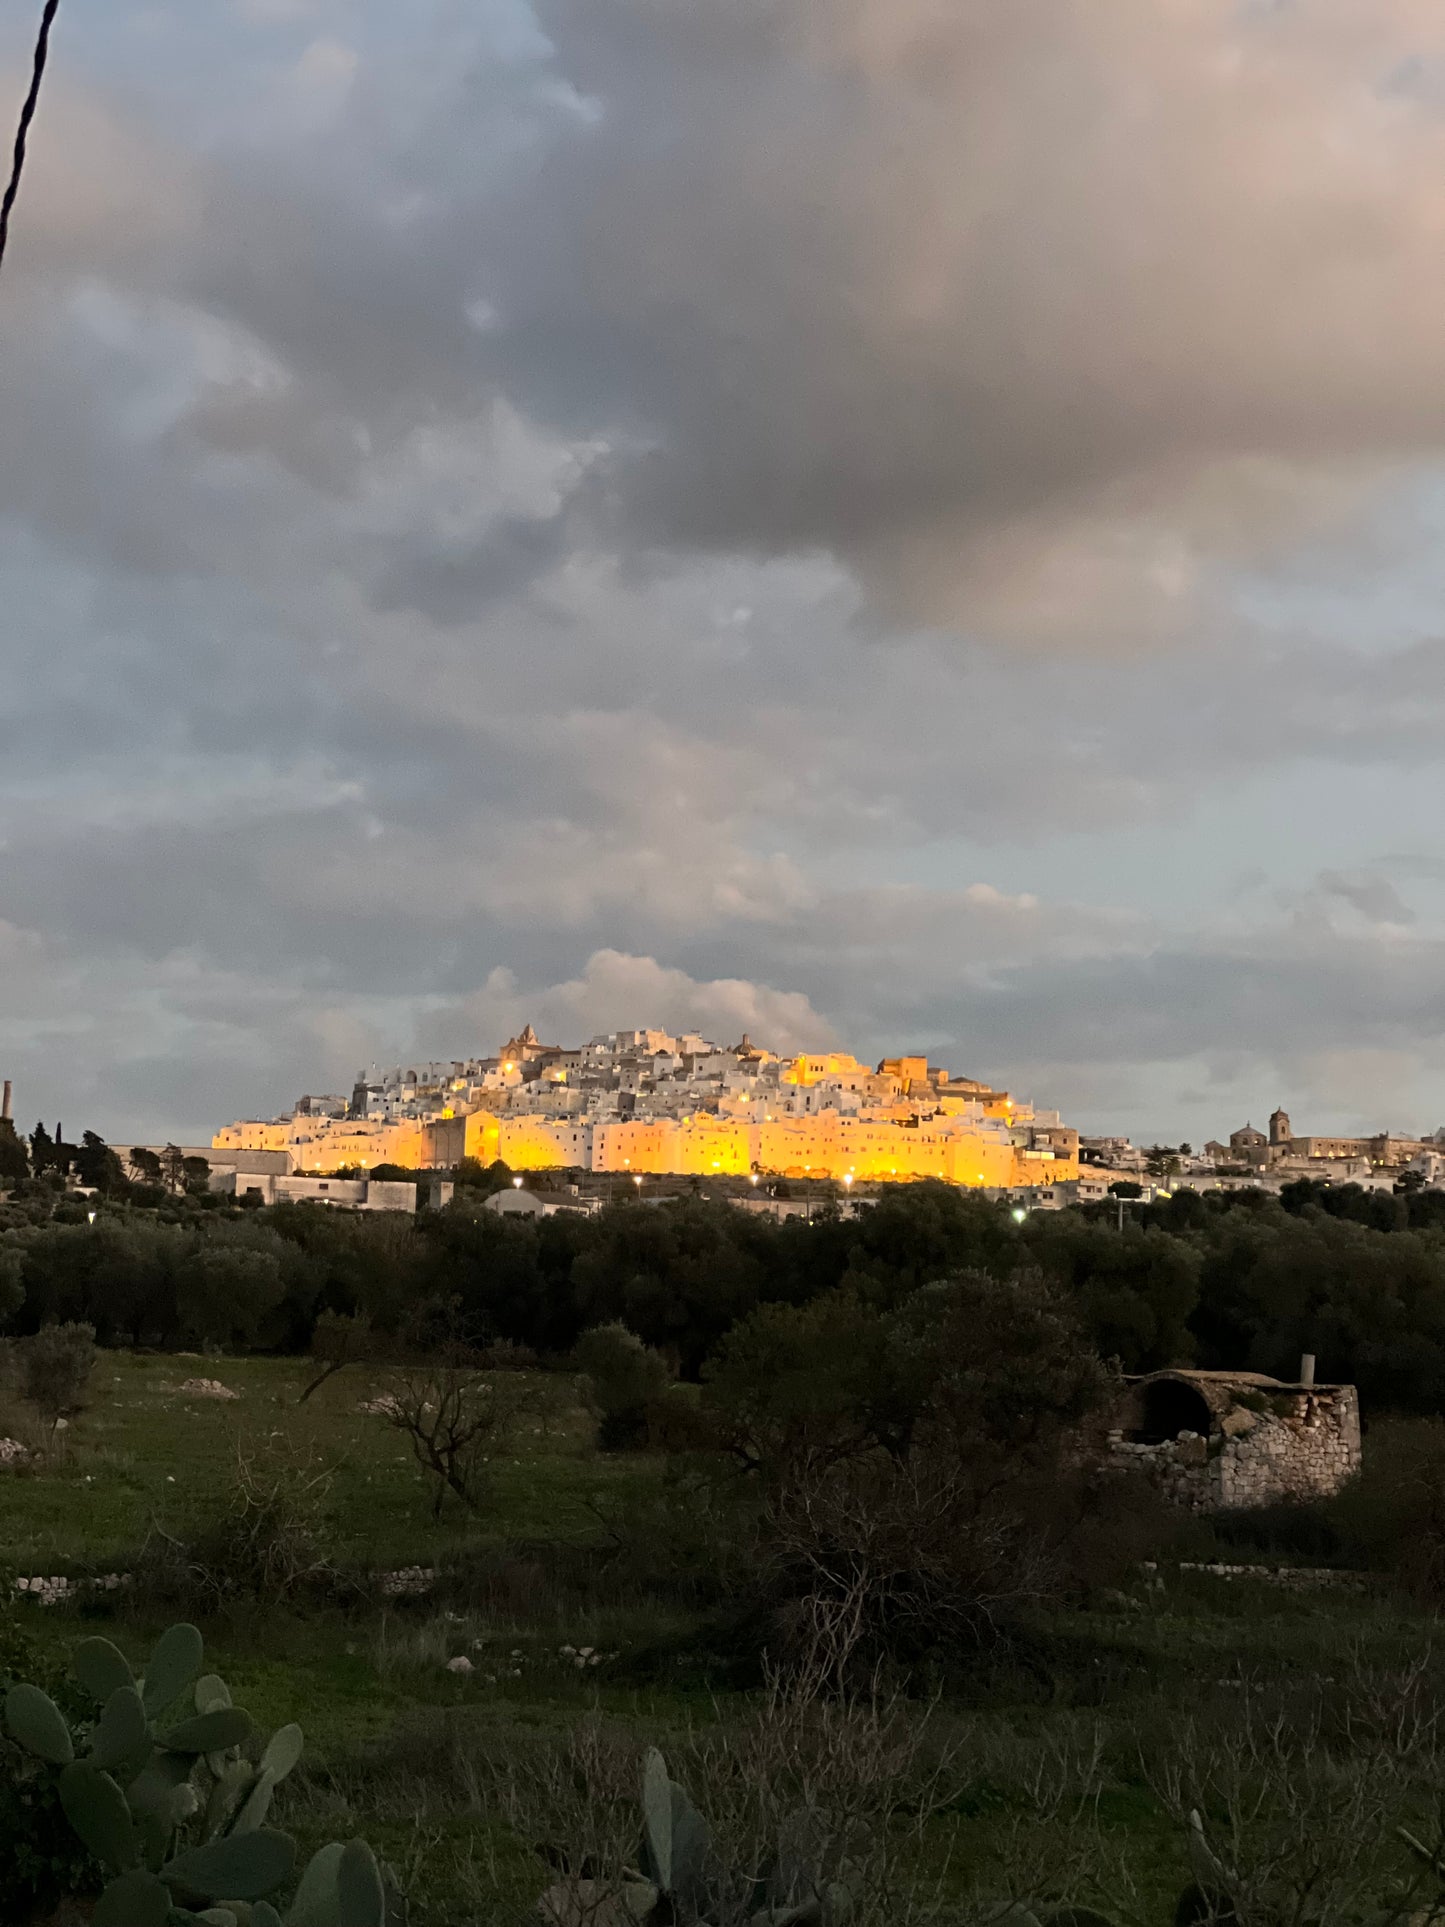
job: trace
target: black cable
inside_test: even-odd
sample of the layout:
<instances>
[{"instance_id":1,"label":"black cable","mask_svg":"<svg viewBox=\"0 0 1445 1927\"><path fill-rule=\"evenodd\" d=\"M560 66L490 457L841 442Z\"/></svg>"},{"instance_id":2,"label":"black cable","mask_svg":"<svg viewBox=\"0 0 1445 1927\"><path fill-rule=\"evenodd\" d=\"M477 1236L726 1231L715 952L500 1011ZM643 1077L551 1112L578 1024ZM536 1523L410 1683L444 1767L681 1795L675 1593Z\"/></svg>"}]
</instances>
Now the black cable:
<instances>
[{"instance_id":1,"label":"black cable","mask_svg":"<svg viewBox=\"0 0 1445 1927\"><path fill-rule=\"evenodd\" d=\"M33 73L30 88L22 109L14 146L12 172L0 204L0 262L3 262L8 235L10 217L18 192L26 154L27 138L35 112L48 54L50 30L58 9L59 0L46 0L35 51Z\"/></svg>"}]
</instances>

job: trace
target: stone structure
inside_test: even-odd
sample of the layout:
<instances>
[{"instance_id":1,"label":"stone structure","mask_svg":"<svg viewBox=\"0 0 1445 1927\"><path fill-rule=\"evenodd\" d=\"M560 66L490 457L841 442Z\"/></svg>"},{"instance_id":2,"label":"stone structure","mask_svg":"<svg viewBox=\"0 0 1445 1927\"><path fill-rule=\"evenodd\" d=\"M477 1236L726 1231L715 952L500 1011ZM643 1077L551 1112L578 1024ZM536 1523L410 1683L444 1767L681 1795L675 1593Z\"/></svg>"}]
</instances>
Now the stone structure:
<instances>
[{"instance_id":1,"label":"stone structure","mask_svg":"<svg viewBox=\"0 0 1445 1927\"><path fill-rule=\"evenodd\" d=\"M262 1205L301 1203L372 1212L404 1212L414 1214L418 1206L418 1186L414 1182L361 1179L323 1179L246 1170L229 1170L212 1174L211 1190Z\"/></svg>"},{"instance_id":2,"label":"stone structure","mask_svg":"<svg viewBox=\"0 0 1445 1927\"><path fill-rule=\"evenodd\" d=\"M1358 1400L1354 1386L1313 1384L1313 1359L1304 1360L1300 1381L1290 1385L1260 1374L1170 1370L1129 1381L1118 1428L1109 1437L1118 1463L1144 1470L1169 1500L1194 1510L1237 1509L1329 1497L1359 1469L1361 1454Z\"/></svg>"}]
</instances>

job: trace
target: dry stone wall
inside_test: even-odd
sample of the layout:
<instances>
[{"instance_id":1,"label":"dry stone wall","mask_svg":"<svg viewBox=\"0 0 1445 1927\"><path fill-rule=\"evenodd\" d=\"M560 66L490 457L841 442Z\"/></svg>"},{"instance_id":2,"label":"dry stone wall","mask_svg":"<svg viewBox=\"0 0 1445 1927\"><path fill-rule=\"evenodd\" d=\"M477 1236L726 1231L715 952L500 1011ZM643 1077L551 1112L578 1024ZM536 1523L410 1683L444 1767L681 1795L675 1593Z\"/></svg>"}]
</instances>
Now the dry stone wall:
<instances>
[{"instance_id":1,"label":"dry stone wall","mask_svg":"<svg viewBox=\"0 0 1445 1927\"><path fill-rule=\"evenodd\" d=\"M1169 1500L1193 1510L1240 1509L1327 1497L1338 1491L1359 1468L1361 1457L1358 1397L1353 1386L1290 1386L1258 1376L1175 1372L1137 1381L1110 1443L1117 1464L1142 1470ZM1140 1436L1141 1394L1168 1379L1200 1394L1201 1428L1183 1425L1171 1437Z\"/></svg>"}]
</instances>

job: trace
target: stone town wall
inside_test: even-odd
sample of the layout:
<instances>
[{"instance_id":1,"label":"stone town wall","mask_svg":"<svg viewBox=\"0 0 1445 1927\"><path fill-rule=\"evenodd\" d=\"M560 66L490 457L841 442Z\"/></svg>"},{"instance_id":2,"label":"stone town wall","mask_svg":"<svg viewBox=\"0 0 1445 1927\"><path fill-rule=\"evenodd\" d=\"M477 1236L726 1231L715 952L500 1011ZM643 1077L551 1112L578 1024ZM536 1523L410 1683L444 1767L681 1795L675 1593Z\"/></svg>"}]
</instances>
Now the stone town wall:
<instances>
[{"instance_id":1,"label":"stone town wall","mask_svg":"<svg viewBox=\"0 0 1445 1927\"><path fill-rule=\"evenodd\" d=\"M1357 1392L1351 1385L1304 1389L1295 1387L1245 1392L1214 1420L1209 1436L1187 1431L1158 1444L1129 1441L1121 1430L1111 1434L1110 1444L1120 1463L1142 1469L1169 1500L1194 1510L1239 1509L1327 1497L1338 1491L1360 1467L1361 1449Z\"/></svg>"}]
</instances>

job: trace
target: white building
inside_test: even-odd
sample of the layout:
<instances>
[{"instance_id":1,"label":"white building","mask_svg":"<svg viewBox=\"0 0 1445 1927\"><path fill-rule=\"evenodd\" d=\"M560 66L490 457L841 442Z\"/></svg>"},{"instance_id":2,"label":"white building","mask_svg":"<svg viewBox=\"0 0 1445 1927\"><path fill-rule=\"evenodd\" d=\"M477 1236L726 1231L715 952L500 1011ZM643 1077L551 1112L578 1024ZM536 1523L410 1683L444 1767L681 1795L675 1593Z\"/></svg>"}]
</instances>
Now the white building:
<instances>
[{"instance_id":1,"label":"white building","mask_svg":"<svg viewBox=\"0 0 1445 1927\"><path fill-rule=\"evenodd\" d=\"M302 1203L372 1212L403 1212L414 1214L417 1208L417 1184L399 1181L373 1181L366 1179L329 1179L280 1175L268 1172L226 1170L212 1174L211 1189L223 1194L268 1205Z\"/></svg>"}]
</instances>

